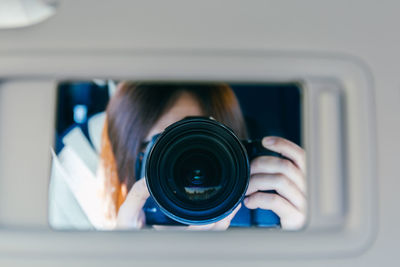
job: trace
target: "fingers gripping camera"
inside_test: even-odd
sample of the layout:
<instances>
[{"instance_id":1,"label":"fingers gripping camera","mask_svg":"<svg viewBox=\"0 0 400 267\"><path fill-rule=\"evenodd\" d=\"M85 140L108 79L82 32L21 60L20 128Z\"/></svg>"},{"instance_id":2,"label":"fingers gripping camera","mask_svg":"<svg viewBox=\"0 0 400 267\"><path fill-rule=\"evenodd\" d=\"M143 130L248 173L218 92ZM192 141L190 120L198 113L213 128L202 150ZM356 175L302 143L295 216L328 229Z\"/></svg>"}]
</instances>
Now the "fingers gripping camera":
<instances>
[{"instance_id":1,"label":"fingers gripping camera","mask_svg":"<svg viewBox=\"0 0 400 267\"><path fill-rule=\"evenodd\" d=\"M183 224L198 225L209 224L220 220L228 216L243 200L249 184L250 176L250 161L254 158L260 156L271 156L282 157L281 155L264 148L259 141L245 140L240 141L233 131L224 125L212 119L204 117L188 117L171 125L162 133L153 137L142 157L138 157L136 168L137 177L145 177L150 196L143 208L147 225L178 225ZM247 227L251 225L269 227L280 227L279 217L272 211L259 209L249 210L243 204L232 220L230 225Z\"/></svg>"}]
</instances>

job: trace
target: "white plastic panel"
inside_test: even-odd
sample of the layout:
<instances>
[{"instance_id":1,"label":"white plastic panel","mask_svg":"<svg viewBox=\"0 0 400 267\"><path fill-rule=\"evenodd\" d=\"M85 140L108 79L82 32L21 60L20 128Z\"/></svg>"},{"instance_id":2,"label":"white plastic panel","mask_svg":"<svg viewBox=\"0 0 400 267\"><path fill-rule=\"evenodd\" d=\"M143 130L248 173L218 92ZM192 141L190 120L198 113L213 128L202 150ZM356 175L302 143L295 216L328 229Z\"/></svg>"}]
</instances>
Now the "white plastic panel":
<instances>
[{"instance_id":1,"label":"white plastic panel","mask_svg":"<svg viewBox=\"0 0 400 267\"><path fill-rule=\"evenodd\" d=\"M51 81L25 80L26 81L16 80L0 82L0 212L0 223L5 229L18 227L31 228L44 228L47 224L47 201L48 179L50 168L50 146L53 142L54 134L52 130L54 126L55 108L55 83Z\"/></svg>"},{"instance_id":2,"label":"white plastic panel","mask_svg":"<svg viewBox=\"0 0 400 267\"><path fill-rule=\"evenodd\" d=\"M0 205L0 218L4 227L0 230L0 252L10 255L49 255L115 258L121 257L143 261L157 254L158 259L179 258L184 260L219 259L257 259L264 260L281 258L290 259L344 255L352 255L366 249L374 239L376 227L376 200L374 196L376 173L375 154L374 107L371 100L372 86L369 72L363 64L350 57L284 53L200 51L173 53L157 51L150 52L110 53L61 54L51 53L44 55L25 55L11 54L7 56L8 64L0 67L1 73L10 80L0 88L1 101L8 102L7 99L19 99L17 109L29 109L28 118L21 113L12 120L3 114L13 107L0 108L1 127L6 124L7 129L1 128L0 144L6 144L6 135L28 133L26 128L23 133L18 130L28 119L35 121L35 136L40 135L40 140L18 144L7 144L7 150L1 150L0 182L3 190L10 190L2 198ZM69 79L89 79L93 77L122 79L243 81L260 82L284 82L301 81L305 89L303 118L304 142L308 157L309 225L301 232L267 231L263 229L232 230L223 233L153 232L54 232L47 227L46 216L47 201L46 188L49 179L50 153L49 147L54 131L55 80ZM9 201L17 201L19 186L25 182L22 177L32 173L32 180L27 183L32 196L28 201L32 210L25 214L22 202L17 210L5 204ZM321 146L321 140L332 138L343 145ZM6 159L10 148L18 157L18 161ZM326 131L326 119L333 120L332 131ZM337 188L328 195L321 193L333 186ZM24 173L19 162L29 162ZM342 195L333 203L336 192ZM193 239L197 248L193 251ZM33 86L37 89L28 92Z\"/></svg>"}]
</instances>

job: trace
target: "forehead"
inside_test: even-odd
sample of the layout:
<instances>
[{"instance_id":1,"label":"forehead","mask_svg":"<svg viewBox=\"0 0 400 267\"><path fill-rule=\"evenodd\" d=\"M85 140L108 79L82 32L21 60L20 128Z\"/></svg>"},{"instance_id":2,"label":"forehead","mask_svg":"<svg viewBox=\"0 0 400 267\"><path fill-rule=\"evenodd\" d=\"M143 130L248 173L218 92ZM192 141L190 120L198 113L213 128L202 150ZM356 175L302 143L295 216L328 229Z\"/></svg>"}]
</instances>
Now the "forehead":
<instances>
[{"instance_id":1,"label":"forehead","mask_svg":"<svg viewBox=\"0 0 400 267\"><path fill-rule=\"evenodd\" d=\"M166 111L153 126L149 132L146 138L147 142L154 135L163 131L167 127L172 124L188 116L200 116L205 115L197 99L190 94L186 92L182 93L171 107L171 108Z\"/></svg>"}]
</instances>

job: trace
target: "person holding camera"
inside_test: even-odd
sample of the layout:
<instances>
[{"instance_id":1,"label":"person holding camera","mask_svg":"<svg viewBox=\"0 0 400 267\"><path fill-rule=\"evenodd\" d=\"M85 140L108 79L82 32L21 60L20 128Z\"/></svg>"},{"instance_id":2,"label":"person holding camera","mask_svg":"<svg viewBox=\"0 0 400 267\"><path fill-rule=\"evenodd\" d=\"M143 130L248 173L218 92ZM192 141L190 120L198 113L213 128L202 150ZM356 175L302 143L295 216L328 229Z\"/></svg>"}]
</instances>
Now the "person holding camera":
<instances>
[{"instance_id":1,"label":"person holding camera","mask_svg":"<svg viewBox=\"0 0 400 267\"><path fill-rule=\"evenodd\" d=\"M137 176L136 172L138 156L145 150L152 137L162 132L169 126L187 117L193 116L210 117L227 126L241 139L248 139L246 127L240 107L233 90L227 84L151 83L138 83L126 81L119 85L117 91L108 104L106 112L106 122L103 130L100 168L103 179L103 196L107 220L113 221L116 229L141 229L147 224L143 208L150 195L145 179ZM306 218L306 186L305 175L306 171L305 152L302 148L290 141L280 137L269 136L263 138L261 143L264 148L279 153L283 157L269 156L259 156L250 161L250 178L243 203L245 207L251 210L257 209L270 210L279 216L281 228L287 230L298 230L304 226ZM203 225L189 225L180 227L189 230L224 230L228 228L236 214L241 207L240 203L229 215L218 221ZM157 229L163 229L168 227L153 225Z\"/></svg>"}]
</instances>

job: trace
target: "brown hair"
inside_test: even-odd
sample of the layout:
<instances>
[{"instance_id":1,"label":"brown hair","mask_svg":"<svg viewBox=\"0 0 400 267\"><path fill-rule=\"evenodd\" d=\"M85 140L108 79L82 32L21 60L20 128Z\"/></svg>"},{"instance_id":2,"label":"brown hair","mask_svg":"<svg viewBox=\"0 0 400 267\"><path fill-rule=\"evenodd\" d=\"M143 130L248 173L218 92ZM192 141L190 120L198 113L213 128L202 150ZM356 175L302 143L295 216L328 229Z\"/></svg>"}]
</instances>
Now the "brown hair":
<instances>
[{"instance_id":1,"label":"brown hair","mask_svg":"<svg viewBox=\"0 0 400 267\"><path fill-rule=\"evenodd\" d=\"M227 84L217 83L209 83L205 84L199 83L151 83L147 82L137 83L131 81L127 81L120 84L117 91L108 104L106 112L107 121L103 133L103 142L101 156L105 170L106 187L112 183L126 186L128 190L139 177L135 177L135 164L137 155L141 149L141 145L153 126L158 120L175 102L183 92L190 93L199 103L204 113L204 116L212 116L218 121L228 126L241 138L247 138L247 133L242 113L239 104L233 91ZM114 192L114 196L112 197L119 207L123 200L117 196L119 192Z\"/></svg>"}]
</instances>

